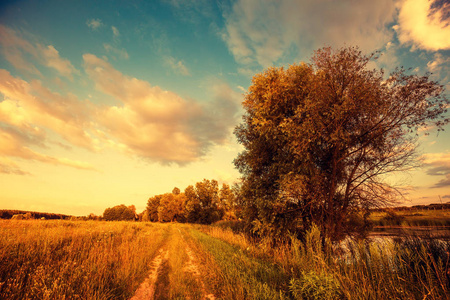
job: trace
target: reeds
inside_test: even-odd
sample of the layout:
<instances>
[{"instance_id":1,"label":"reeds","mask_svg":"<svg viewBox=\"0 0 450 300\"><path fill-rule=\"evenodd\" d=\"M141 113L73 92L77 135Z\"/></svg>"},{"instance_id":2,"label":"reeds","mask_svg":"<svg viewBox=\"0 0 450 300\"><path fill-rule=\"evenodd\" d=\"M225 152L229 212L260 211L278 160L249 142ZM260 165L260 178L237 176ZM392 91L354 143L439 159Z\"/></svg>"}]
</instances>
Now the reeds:
<instances>
[{"instance_id":1,"label":"reeds","mask_svg":"<svg viewBox=\"0 0 450 300\"><path fill-rule=\"evenodd\" d=\"M332 245L330 241L323 242L317 227L313 227L306 237L305 241L301 242L294 237L287 243L268 249L267 243L263 241L258 244L253 244L249 241L245 242L242 235L237 234L233 240L231 230L217 229L213 230L204 226L203 231L234 246L237 253L244 253L250 257L259 258L264 256L263 252L272 259L268 263L275 263L282 272L280 278L289 278L289 291L287 292L283 284L279 283L274 286L287 297L295 299L449 299L450 283L450 243L438 240L426 240L416 237L410 237L405 240L396 241L389 239L374 241L348 241L339 245ZM226 271L230 273L249 272L236 268ZM225 231L220 234L219 230Z\"/></svg>"}]
</instances>

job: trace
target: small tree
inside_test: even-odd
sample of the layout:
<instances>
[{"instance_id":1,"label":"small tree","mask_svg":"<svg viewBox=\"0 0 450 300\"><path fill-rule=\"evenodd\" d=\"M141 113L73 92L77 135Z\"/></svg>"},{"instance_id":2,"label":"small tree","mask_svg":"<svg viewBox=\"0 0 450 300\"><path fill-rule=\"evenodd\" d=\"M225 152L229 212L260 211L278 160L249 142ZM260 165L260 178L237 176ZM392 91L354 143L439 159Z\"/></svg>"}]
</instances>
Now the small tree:
<instances>
[{"instance_id":1,"label":"small tree","mask_svg":"<svg viewBox=\"0 0 450 300\"><path fill-rule=\"evenodd\" d=\"M115 207L105 209L103 216L104 220L111 221L135 220L136 215L135 211L135 207L133 205L128 207L122 204L123 205L113 206Z\"/></svg>"},{"instance_id":2,"label":"small tree","mask_svg":"<svg viewBox=\"0 0 450 300\"><path fill-rule=\"evenodd\" d=\"M420 127L435 126L440 130L449 122L443 117L449 102L444 95L442 86L429 80L429 76L407 75L403 69L398 69L385 79L383 70L368 70L368 63L374 56L365 56L356 48L344 48L334 52L330 47L316 51L311 64L292 65L288 68L270 68L263 73L254 76L243 105L246 111L242 123L234 130L238 140L246 149L235 159L235 164L244 177L241 192L249 208L247 212L257 229L274 236L288 230L294 232L305 231L314 223L319 225L322 232L331 238L338 239L355 230L351 225L357 215L364 219L369 208L391 204L402 195L400 191L385 181L385 175L408 170L417 165L416 153L417 139L415 134Z\"/></svg>"}]
</instances>

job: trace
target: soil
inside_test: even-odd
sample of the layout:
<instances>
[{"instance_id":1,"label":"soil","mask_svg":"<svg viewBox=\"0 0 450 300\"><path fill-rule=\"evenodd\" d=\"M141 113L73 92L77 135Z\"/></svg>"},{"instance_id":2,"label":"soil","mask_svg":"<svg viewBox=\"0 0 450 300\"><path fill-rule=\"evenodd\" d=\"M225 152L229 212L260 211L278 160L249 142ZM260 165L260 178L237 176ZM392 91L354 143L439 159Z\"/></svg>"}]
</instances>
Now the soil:
<instances>
[{"instance_id":1,"label":"soil","mask_svg":"<svg viewBox=\"0 0 450 300\"><path fill-rule=\"evenodd\" d=\"M168 259L170 255L169 250L164 250L165 247L159 250L159 254L155 257L151 263L151 271L149 275L137 290L134 296L129 300L144 300L153 299L157 300L161 299L169 299L170 284L169 275L172 272L185 272L191 274L198 284L203 299L214 300L217 298L212 294L207 292L206 286L203 280L204 276L203 276L197 259L195 255L184 239L184 238L180 231L178 230L184 242L184 247L179 248L179 251L185 251L188 257L188 259L181 270L171 270L170 264Z\"/></svg>"},{"instance_id":2,"label":"soil","mask_svg":"<svg viewBox=\"0 0 450 300\"><path fill-rule=\"evenodd\" d=\"M169 252L166 250L160 249L159 254L153 259L152 264L152 270L149 275L147 279L143 282L137 290L135 294L130 300L137 300L160 299L167 299L168 297L161 291L167 290L165 287L169 285L168 278L168 262ZM161 296L166 296L166 298L161 298Z\"/></svg>"}]
</instances>

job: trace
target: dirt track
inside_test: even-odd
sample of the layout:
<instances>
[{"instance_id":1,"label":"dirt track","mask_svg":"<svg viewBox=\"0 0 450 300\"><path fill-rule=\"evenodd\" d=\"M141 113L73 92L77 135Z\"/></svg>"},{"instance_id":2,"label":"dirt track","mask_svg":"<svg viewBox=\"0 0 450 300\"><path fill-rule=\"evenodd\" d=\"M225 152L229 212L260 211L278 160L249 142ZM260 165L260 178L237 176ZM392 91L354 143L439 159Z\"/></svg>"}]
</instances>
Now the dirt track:
<instances>
[{"instance_id":1,"label":"dirt track","mask_svg":"<svg viewBox=\"0 0 450 300\"><path fill-rule=\"evenodd\" d=\"M166 299L179 298L181 295L187 299L206 299L213 300L217 298L209 292L204 280L205 276L202 272L196 256L183 236L183 234L179 229L175 230L170 227L170 233L167 238L167 240L151 263L151 270L148 276L135 293L131 300L158 299ZM185 285L180 286L180 282L190 282ZM187 288L183 292L183 287ZM178 260L171 258L179 258Z\"/></svg>"}]
</instances>

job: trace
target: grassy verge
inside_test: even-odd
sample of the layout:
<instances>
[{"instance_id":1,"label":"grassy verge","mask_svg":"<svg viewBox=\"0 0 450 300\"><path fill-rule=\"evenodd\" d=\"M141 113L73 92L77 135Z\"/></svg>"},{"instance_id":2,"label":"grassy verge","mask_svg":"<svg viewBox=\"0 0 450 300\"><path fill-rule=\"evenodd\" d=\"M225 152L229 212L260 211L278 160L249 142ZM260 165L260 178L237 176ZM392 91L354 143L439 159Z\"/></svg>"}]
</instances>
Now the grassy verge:
<instances>
[{"instance_id":1,"label":"grassy verge","mask_svg":"<svg viewBox=\"0 0 450 300\"><path fill-rule=\"evenodd\" d=\"M40 221L0 221L0 299L129 299L148 271L150 262L167 234L163 227L151 224L118 222L112 223L98 222Z\"/></svg>"},{"instance_id":2,"label":"grassy verge","mask_svg":"<svg viewBox=\"0 0 450 300\"><path fill-rule=\"evenodd\" d=\"M437 240L425 240L414 238L396 242L392 240L384 240L384 242L352 242L338 247L327 242L324 249L319 232L316 227L308 234L304 243L292 238L290 243L271 248L264 241L256 244L229 230L209 227L201 227L202 233L192 233L214 257L225 274L225 282L230 282L232 286L230 293L225 295L224 299L273 299L274 295L266 292L264 297L252 289L264 282L274 291L281 291L284 297L296 299L449 299L450 283L450 243ZM263 263L264 267L276 265L276 269L265 269L264 274L279 274L267 277L255 275L252 271L245 268L245 259ZM251 282L249 286L239 285L238 281ZM237 293L240 297L230 297ZM253 271L259 268L252 266ZM286 283L290 284L286 290ZM251 280L246 279L253 276Z\"/></svg>"},{"instance_id":3,"label":"grassy verge","mask_svg":"<svg viewBox=\"0 0 450 300\"><path fill-rule=\"evenodd\" d=\"M220 297L224 299L287 299L289 278L277 264L272 261L264 260L251 255L240 247L206 234L198 230L190 228L189 233L197 243L199 252L207 253L209 258L205 257L203 265L210 266L207 268L214 271L216 280L214 283L216 292L220 293ZM236 237L242 241L242 237Z\"/></svg>"}]
</instances>

